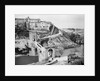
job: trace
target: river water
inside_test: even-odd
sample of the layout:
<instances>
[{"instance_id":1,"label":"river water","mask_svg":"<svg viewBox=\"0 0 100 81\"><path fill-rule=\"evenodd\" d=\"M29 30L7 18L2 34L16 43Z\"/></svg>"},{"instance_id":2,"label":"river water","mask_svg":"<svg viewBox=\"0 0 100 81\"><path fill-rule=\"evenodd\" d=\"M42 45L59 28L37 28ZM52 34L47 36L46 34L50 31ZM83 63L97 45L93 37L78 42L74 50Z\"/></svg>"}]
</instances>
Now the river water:
<instances>
[{"instance_id":1,"label":"river water","mask_svg":"<svg viewBox=\"0 0 100 81\"><path fill-rule=\"evenodd\" d=\"M15 65L24 65L32 63L34 63L38 62L38 56L18 56L20 57L15 57Z\"/></svg>"}]
</instances>

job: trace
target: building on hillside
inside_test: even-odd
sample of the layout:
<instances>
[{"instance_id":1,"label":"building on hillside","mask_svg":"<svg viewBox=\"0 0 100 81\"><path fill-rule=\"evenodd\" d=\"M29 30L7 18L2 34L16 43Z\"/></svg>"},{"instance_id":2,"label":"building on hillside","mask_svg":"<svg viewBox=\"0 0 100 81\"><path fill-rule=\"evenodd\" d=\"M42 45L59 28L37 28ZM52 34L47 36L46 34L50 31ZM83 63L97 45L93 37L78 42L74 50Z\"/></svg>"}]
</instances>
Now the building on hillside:
<instances>
[{"instance_id":1,"label":"building on hillside","mask_svg":"<svg viewBox=\"0 0 100 81\"><path fill-rule=\"evenodd\" d=\"M39 25L40 19L31 19L28 17L27 19L26 17L26 21L27 27L28 29L32 29L39 28L41 26Z\"/></svg>"},{"instance_id":2,"label":"building on hillside","mask_svg":"<svg viewBox=\"0 0 100 81\"><path fill-rule=\"evenodd\" d=\"M15 26L21 23L22 25L22 23L25 24L26 24L27 29L31 29L29 30L34 29L45 29L49 30L49 26L50 27L52 23L50 22L42 21L39 19L32 19L28 17L26 18L15 18Z\"/></svg>"},{"instance_id":3,"label":"building on hillside","mask_svg":"<svg viewBox=\"0 0 100 81\"><path fill-rule=\"evenodd\" d=\"M49 30L49 26L50 27L52 23L51 22L41 21L40 24L41 24L41 28Z\"/></svg>"}]
</instances>

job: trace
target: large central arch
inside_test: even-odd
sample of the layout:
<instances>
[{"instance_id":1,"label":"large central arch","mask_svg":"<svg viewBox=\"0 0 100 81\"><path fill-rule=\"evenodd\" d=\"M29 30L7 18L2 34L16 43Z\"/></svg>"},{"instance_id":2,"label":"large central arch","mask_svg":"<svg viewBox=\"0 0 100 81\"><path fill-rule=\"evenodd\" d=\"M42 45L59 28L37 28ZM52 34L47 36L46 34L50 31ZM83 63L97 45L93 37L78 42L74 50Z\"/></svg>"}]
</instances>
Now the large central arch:
<instances>
[{"instance_id":1,"label":"large central arch","mask_svg":"<svg viewBox=\"0 0 100 81\"><path fill-rule=\"evenodd\" d=\"M50 57L54 58L55 56L55 50L53 48L49 48L48 51L48 57Z\"/></svg>"}]
</instances>

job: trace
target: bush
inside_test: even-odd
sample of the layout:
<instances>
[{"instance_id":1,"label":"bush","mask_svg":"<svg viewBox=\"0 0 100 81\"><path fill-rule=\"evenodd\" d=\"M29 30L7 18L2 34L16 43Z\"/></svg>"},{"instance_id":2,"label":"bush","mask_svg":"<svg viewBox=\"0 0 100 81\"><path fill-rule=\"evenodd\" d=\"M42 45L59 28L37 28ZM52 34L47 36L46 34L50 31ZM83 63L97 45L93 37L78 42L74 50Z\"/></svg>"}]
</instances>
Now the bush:
<instances>
[{"instance_id":1,"label":"bush","mask_svg":"<svg viewBox=\"0 0 100 81\"><path fill-rule=\"evenodd\" d=\"M79 59L79 60L73 62L72 65L84 65L84 60L83 59Z\"/></svg>"},{"instance_id":2,"label":"bush","mask_svg":"<svg viewBox=\"0 0 100 81\"><path fill-rule=\"evenodd\" d=\"M70 54L68 57L68 63L70 63L72 65L84 65L84 58L82 57L80 57L75 54Z\"/></svg>"}]
</instances>

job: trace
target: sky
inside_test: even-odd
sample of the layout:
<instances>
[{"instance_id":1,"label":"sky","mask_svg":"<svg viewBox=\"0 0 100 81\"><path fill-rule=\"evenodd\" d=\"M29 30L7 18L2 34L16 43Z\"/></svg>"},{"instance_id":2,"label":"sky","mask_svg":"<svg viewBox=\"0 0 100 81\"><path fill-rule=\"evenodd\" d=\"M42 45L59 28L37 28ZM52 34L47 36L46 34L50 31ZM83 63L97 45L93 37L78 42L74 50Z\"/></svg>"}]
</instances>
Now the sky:
<instances>
[{"instance_id":1,"label":"sky","mask_svg":"<svg viewBox=\"0 0 100 81\"><path fill-rule=\"evenodd\" d=\"M35 19L40 19L42 21L48 21L52 22L55 26L61 29L64 28L84 28L84 15L82 14L70 14L72 15L68 14L64 14L60 15L56 14L49 14L51 15L47 14L42 14L44 15L40 14L35 15L29 14L17 14L16 13L15 18L25 18L29 17Z\"/></svg>"}]
</instances>

